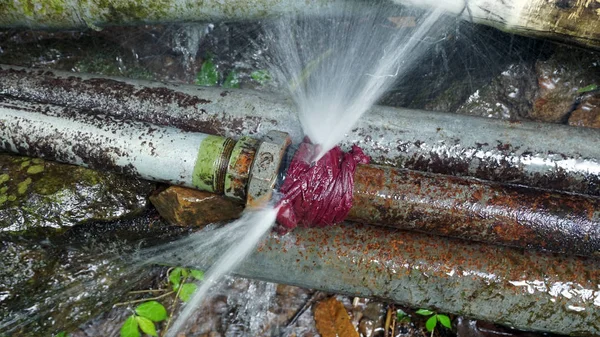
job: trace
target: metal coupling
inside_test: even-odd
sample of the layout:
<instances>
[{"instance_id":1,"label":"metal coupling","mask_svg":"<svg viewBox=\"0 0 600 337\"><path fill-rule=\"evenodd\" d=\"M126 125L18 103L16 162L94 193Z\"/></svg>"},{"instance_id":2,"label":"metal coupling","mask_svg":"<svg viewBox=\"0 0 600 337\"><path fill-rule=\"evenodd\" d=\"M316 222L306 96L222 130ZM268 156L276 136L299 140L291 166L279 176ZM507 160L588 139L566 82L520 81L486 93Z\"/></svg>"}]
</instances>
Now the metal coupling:
<instances>
[{"instance_id":1,"label":"metal coupling","mask_svg":"<svg viewBox=\"0 0 600 337\"><path fill-rule=\"evenodd\" d=\"M202 142L198 150L198 154L194 168L192 179L193 186L200 190L218 194L223 194L224 190L226 174L232 152L236 143L233 139L224 137L208 135Z\"/></svg>"},{"instance_id":2,"label":"metal coupling","mask_svg":"<svg viewBox=\"0 0 600 337\"><path fill-rule=\"evenodd\" d=\"M240 138L233 148L225 177L224 186L224 192L225 196L241 202L245 202L247 198L247 190L252 164L254 160L259 142L257 139L245 136Z\"/></svg>"},{"instance_id":3,"label":"metal coupling","mask_svg":"<svg viewBox=\"0 0 600 337\"><path fill-rule=\"evenodd\" d=\"M223 194L227 197L247 204L251 206L258 206L270 200L277 179L278 173L286 151L291 142L291 138L288 133L277 131L270 131L264 138L262 142L250 137L242 137L236 142L230 138L215 136L207 136L200 145L193 176L193 186L201 190L218 194Z\"/></svg>"},{"instance_id":4,"label":"metal coupling","mask_svg":"<svg viewBox=\"0 0 600 337\"><path fill-rule=\"evenodd\" d=\"M247 192L247 205L251 207L259 207L269 201L272 195L278 175L278 173L287 149L291 143L291 138L289 134L281 131L269 131L258 148L251 169Z\"/></svg>"}]
</instances>

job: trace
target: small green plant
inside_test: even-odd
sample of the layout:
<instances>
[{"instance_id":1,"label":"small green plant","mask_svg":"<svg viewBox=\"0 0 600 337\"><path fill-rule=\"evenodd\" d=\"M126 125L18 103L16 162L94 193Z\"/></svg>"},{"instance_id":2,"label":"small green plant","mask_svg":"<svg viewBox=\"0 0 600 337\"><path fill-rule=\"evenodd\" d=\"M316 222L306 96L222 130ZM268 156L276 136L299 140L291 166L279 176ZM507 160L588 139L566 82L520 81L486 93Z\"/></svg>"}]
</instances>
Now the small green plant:
<instances>
[{"instance_id":1,"label":"small green plant","mask_svg":"<svg viewBox=\"0 0 600 337\"><path fill-rule=\"evenodd\" d=\"M402 323L409 323L411 320L409 315L401 309L397 309L396 314L396 318L397 322Z\"/></svg>"},{"instance_id":2,"label":"small green plant","mask_svg":"<svg viewBox=\"0 0 600 337\"><path fill-rule=\"evenodd\" d=\"M134 314L129 317L124 323L120 331L121 337L140 337L140 330L144 333L151 336L157 336L157 333L155 323L167 319L167 311L163 305L156 301L148 301L137 306Z\"/></svg>"},{"instance_id":3,"label":"small green plant","mask_svg":"<svg viewBox=\"0 0 600 337\"><path fill-rule=\"evenodd\" d=\"M598 90L598 85L596 84L592 84L578 89L577 92L577 93L581 94L593 91Z\"/></svg>"},{"instance_id":4,"label":"small green plant","mask_svg":"<svg viewBox=\"0 0 600 337\"><path fill-rule=\"evenodd\" d=\"M188 301L197 288L196 284L191 282L186 282L190 276L199 281L202 281L204 277L204 273L199 270L177 267L172 270L169 274L169 281L173 289L173 290L177 292L177 297L184 302Z\"/></svg>"},{"instance_id":5,"label":"small green plant","mask_svg":"<svg viewBox=\"0 0 600 337\"><path fill-rule=\"evenodd\" d=\"M240 87L240 83L238 75L236 71L232 70L227 76L224 81L222 86L225 88L238 88Z\"/></svg>"},{"instance_id":6,"label":"small green plant","mask_svg":"<svg viewBox=\"0 0 600 337\"><path fill-rule=\"evenodd\" d=\"M68 337L70 336L66 333L68 332L62 331L58 332L55 336L56 337Z\"/></svg>"},{"instance_id":7,"label":"small green plant","mask_svg":"<svg viewBox=\"0 0 600 337\"><path fill-rule=\"evenodd\" d=\"M424 316L431 316L426 322L426 328L428 332L431 332L431 336L433 336L436 327L439 321L445 328L451 329L452 327L450 319L447 315L442 314L438 314L430 310L424 309L419 309L414 313Z\"/></svg>"},{"instance_id":8,"label":"small green plant","mask_svg":"<svg viewBox=\"0 0 600 337\"><path fill-rule=\"evenodd\" d=\"M152 336L157 336L157 330L156 323L163 321L168 318L165 329L165 332L168 328L170 323L170 318L166 309L158 300L173 295L173 311L178 297L183 303L189 300L197 288L196 284L187 280L194 279L198 281L203 280L204 274L202 271L188 268L177 267L170 269L167 273L167 282L168 287L164 289L133 291L132 294L160 292L164 293L155 297L114 304L117 305L129 305L135 303L141 303L135 308L134 312L122 325L120 332L120 337L140 337L142 333ZM65 336L56 336L59 337L67 337Z\"/></svg>"},{"instance_id":9,"label":"small green plant","mask_svg":"<svg viewBox=\"0 0 600 337\"><path fill-rule=\"evenodd\" d=\"M208 57L203 63L200 70L197 75L196 82L197 85L206 86L216 86L218 83L220 78L220 74L217 69L211 57Z\"/></svg>"},{"instance_id":10,"label":"small green plant","mask_svg":"<svg viewBox=\"0 0 600 337\"><path fill-rule=\"evenodd\" d=\"M256 70L251 73L250 76L253 80L257 81L260 85L263 85L267 83L271 80L271 76L267 70Z\"/></svg>"}]
</instances>

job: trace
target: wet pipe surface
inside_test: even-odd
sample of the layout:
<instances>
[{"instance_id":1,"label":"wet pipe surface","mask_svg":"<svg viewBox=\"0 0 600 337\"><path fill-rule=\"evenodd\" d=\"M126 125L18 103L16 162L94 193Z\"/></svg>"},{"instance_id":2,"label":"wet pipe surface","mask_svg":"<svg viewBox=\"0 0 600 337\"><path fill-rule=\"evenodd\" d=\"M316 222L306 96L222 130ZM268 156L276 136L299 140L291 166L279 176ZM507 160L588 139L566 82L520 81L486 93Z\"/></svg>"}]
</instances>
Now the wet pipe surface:
<instances>
[{"instance_id":1,"label":"wet pipe surface","mask_svg":"<svg viewBox=\"0 0 600 337\"><path fill-rule=\"evenodd\" d=\"M485 182L479 180L439 175L373 165L359 165L356 170L353 203L348 219L354 221L365 222L453 237L490 243L589 256L600 256L600 199L595 197L562 193L526 187Z\"/></svg>"},{"instance_id":2,"label":"wet pipe surface","mask_svg":"<svg viewBox=\"0 0 600 337\"><path fill-rule=\"evenodd\" d=\"M327 228L298 228L284 236L271 234L237 272L242 275L313 288L370 297L375 297L412 306L434 308L442 312L462 314L523 329L549 331L557 333L596 335L600 334L600 262L595 259L546 253L477 243L388 228L347 223Z\"/></svg>"},{"instance_id":3,"label":"wet pipe surface","mask_svg":"<svg viewBox=\"0 0 600 337\"><path fill-rule=\"evenodd\" d=\"M358 123L343 142L343 147L348 148L353 144L359 144L375 163L429 172L459 176L473 176L481 179L554 189L600 196L600 172L599 151L590 145L600 141L594 130L536 123L500 121L461 115L376 107ZM289 132L297 132L297 120L289 118L294 107L272 96L249 91L216 89L169 85L165 83L108 78L92 75L24 68L0 65L0 93L27 100L35 100L139 120L156 124L174 126L187 131L197 131L237 138L244 135L259 137L267 130L274 129ZM477 129L477 136L469 136Z\"/></svg>"},{"instance_id":4,"label":"wet pipe surface","mask_svg":"<svg viewBox=\"0 0 600 337\"><path fill-rule=\"evenodd\" d=\"M245 272L249 275L335 291L387 298L393 301L438 308L447 312L460 313L524 328L548 330L563 333L599 334L597 307L600 303L598 291L598 263L592 259L538 253L428 236L421 234L356 225L345 225L324 230L314 229L299 229L285 237L271 236L258 254L262 261L249 260L246 267L263 266L260 272ZM438 205L428 216L447 208L458 215L461 210L486 205L489 200L496 200L491 205L501 210L508 204L505 198L498 198L495 193L512 193L519 190L511 188L472 190L474 183L461 183L460 179L448 178L449 186L442 185L431 202ZM371 182L417 177L422 182L406 190L419 196L422 189L436 189L435 180L426 180L427 175L408 172L406 177L396 171L390 177L370 175ZM544 197L523 197L523 202L536 202L560 215L562 198L576 207L581 200L574 196L562 195L555 204L551 193ZM462 202L439 202L453 193L442 189L453 186L458 188ZM509 238L531 237L527 232L511 231L500 226L496 232L513 233ZM598 221L586 205L577 212L589 221ZM369 192L364 195L389 195L382 200L403 200L392 192ZM86 82L96 89L102 89L103 83L110 89L114 83L100 80ZM481 211L479 217L485 219L495 214ZM417 197L412 199L414 207L425 202ZM221 124L215 122L214 129L222 131ZM136 117L139 111L124 109L129 112ZM415 146L422 149L425 143L415 142ZM193 109L211 103L203 102ZM99 106L88 106L97 112ZM265 255L269 251L274 252L274 256ZM446 227L439 225L440 232ZM74 87L66 91L76 91Z\"/></svg>"}]
</instances>

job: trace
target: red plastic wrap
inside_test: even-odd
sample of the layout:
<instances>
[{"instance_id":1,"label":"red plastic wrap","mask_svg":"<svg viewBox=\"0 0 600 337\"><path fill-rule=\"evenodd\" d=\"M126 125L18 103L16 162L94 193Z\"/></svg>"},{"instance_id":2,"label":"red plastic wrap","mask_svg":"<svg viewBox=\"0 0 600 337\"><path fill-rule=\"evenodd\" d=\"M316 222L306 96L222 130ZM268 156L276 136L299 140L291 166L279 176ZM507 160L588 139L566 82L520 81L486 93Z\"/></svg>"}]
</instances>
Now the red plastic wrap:
<instances>
[{"instance_id":1,"label":"red plastic wrap","mask_svg":"<svg viewBox=\"0 0 600 337\"><path fill-rule=\"evenodd\" d=\"M283 195L277 219L278 225L275 230L282 233L288 232L297 226L322 227L336 224L345 218L352 206L352 202L354 186L354 172L357 164L369 164L370 158L364 154L361 148L355 145L350 152L345 153L338 147L333 148L315 163L311 164L310 160L318 150L318 145L313 145L306 138L295 154L287 172L286 178L280 190Z\"/></svg>"}]
</instances>

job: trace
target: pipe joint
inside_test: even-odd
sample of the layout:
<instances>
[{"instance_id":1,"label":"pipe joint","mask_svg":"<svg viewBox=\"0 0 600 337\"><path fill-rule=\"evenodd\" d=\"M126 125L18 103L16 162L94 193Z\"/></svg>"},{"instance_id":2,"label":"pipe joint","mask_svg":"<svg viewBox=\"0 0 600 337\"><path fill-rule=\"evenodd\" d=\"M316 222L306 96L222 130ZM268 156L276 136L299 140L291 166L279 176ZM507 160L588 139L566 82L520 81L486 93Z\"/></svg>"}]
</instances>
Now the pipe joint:
<instances>
[{"instance_id":1,"label":"pipe joint","mask_svg":"<svg viewBox=\"0 0 600 337\"><path fill-rule=\"evenodd\" d=\"M248 184L247 201L247 205L253 207L257 207L265 204L271 197L278 177L278 173L287 149L291 143L291 138L289 134L281 131L270 131L259 146L250 172L250 178Z\"/></svg>"},{"instance_id":2,"label":"pipe joint","mask_svg":"<svg viewBox=\"0 0 600 337\"><path fill-rule=\"evenodd\" d=\"M259 206L270 200L284 155L291 142L291 138L289 134L279 131L270 131L262 141L249 137L242 137L236 142L231 138L216 136L207 136L200 145L193 175L193 186L198 189L217 194L223 194L232 199L242 202L246 201L247 205L254 206Z\"/></svg>"}]
</instances>

